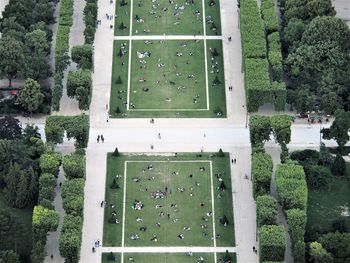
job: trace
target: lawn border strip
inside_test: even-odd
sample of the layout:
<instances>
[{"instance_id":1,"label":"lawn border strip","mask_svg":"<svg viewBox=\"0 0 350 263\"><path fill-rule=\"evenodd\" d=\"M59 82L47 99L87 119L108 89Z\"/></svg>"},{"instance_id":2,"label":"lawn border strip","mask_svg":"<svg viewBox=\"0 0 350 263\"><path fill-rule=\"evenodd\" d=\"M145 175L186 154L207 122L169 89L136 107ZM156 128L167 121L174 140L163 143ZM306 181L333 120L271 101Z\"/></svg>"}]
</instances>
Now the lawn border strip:
<instances>
[{"instance_id":1,"label":"lawn border strip","mask_svg":"<svg viewBox=\"0 0 350 263\"><path fill-rule=\"evenodd\" d=\"M134 36L114 36L114 40L162 40L205 40L203 39L212 40L223 40L225 39L221 36L212 36L208 35L204 36L190 35L147 35L138 36L132 35Z\"/></svg>"},{"instance_id":2,"label":"lawn border strip","mask_svg":"<svg viewBox=\"0 0 350 263\"><path fill-rule=\"evenodd\" d=\"M127 94L127 102L126 107L127 105L127 111L131 110L130 109L129 105L130 99L130 93L131 87L130 89L131 81L131 61L132 57L131 59L132 45L132 41L130 38L129 43L129 50L128 67L128 77Z\"/></svg>"},{"instance_id":3,"label":"lawn border strip","mask_svg":"<svg viewBox=\"0 0 350 263\"><path fill-rule=\"evenodd\" d=\"M203 16L202 14L203 26L203 33L204 39L203 37L204 45L204 52L205 70L205 80L206 90L207 106L207 110L208 112L210 107L209 104L209 96L208 79L208 64L207 55L206 30L206 26L205 19L206 15L205 8L205 2L206 1L202 0L202 10Z\"/></svg>"},{"instance_id":4,"label":"lawn border strip","mask_svg":"<svg viewBox=\"0 0 350 263\"><path fill-rule=\"evenodd\" d=\"M125 236L125 221L126 199L126 184L127 166L127 161L124 161L124 178L123 189L124 187L123 196L123 217L122 234L122 238L121 247L124 248ZM122 252L121 255L121 262L124 262L124 252Z\"/></svg>"},{"instance_id":5,"label":"lawn border strip","mask_svg":"<svg viewBox=\"0 0 350 263\"><path fill-rule=\"evenodd\" d=\"M214 195L213 178L213 173L212 162L210 159L209 166L210 164L210 169L211 191L211 195L212 213L213 237L213 244L214 250L216 247L216 237L215 220L215 208L214 201L215 203ZM214 263L217 263L217 257L215 249L214 252Z\"/></svg>"}]
</instances>

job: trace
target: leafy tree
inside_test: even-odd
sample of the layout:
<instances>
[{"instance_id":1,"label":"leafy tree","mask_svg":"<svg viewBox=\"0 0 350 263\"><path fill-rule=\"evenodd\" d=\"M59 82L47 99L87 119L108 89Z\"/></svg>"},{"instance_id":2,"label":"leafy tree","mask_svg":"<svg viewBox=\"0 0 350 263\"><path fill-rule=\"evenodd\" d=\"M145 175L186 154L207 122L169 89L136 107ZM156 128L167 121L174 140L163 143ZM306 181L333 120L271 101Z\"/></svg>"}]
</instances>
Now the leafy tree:
<instances>
[{"instance_id":1,"label":"leafy tree","mask_svg":"<svg viewBox=\"0 0 350 263\"><path fill-rule=\"evenodd\" d=\"M4 189L4 195L5 199L10 206L14 207L16 206L17 194L17 187L19 180L19 179L23 173L23 172L20 167L16 162L15 164L10 166L7 175L6 174L5 181L6 185Z\"/></svg>"},{"instance_id":2,"label":"leafy tree","mask_svg":"<svg viewBox=\"0 0 350 263\"><path fill-rule=\"evenodd\" d=\"M298 111L299 112L304 113L311 110L313 105L313 99L308 90L303 86L304 87L300 87L299 91L297 93L296 97L295 106Z\"/></svg>"},{"instance_id":3,"label":"leafy tree","mask_svg":"<svg viewBox=\"0 0 350 263\"><path fill-rule=\"evenodd\" d=\"M218 157L224 157L225 155L222 149L220 148L218 152Z\"/></svg>"},{"instance_id":4,"label":"leafy tree","mask_svg":"<svg viewBox=\"0 0 350 263\"><path fill-rule=\"evenodd\" d=\"M0 210L0 236L1 234L0 244L1 250L11 249L16 247L16 245L21 243L23 231L23 226L19 220L18 217L10 213L9 211L5 210Z\"/></svg>"},{"instance_id":5,"label":"leafy tree","mask_svg":"<svg viewBox=\"0 0 350 263\"><path fill-rule=\"evenodd\" d=\"M92 84L91 73L89 70L84 70L80 69L74 72L70 71L68 75L67 84L67 93L69 97L76 97L79 102L79 108L85 110L89 108L91 93Z\"/></svg>"},{"instance_id":6,"label":"leafy tree","mask_svg":"<svg viewBox=\"0 0 350 263\"><path fill-rule=\"evenodd\" d=\"M346 171L346 164L343 158L340 154L337 154L334 160L334 162L331 169L333 174L333 175L338 176L344 176Z\"/></svg>"},{"instance_id":7,"label":"leafy tree","mask_svg":"<svg viewBox=\"0 0 350 263\"><path fill-rule=\"evenodd\" d=\"M252 144L253 145L267 141L270 139L271 127L270 119L268 116L254 115L250 118L249 127L250 125L250 140Z\"/></svg>"},{"instance_id":8,"label":"leafy tree","mask_svg":"<svg viewBox=\"0 0 350 263\"><path fill-rule=\"evenodd\" d=\"M15 39L21 42L23 41L26 30L22 25L17 22L15 17L4 17L0 26L0 29L2 33L2 37L10 37Z\"/></svg>"},{"instance_id":9,"label":"leafy tree","mask_svg":"<svg viewBox=\"0 0 350 263\"><path fill-rule=\"evenodd\" d=\"M342 233L336 232L334 233L329 233L321 236L318 240L319 243L323 246L326 251L332 254L335 260L333 261L338 262L346 262L349 260L350 256L350 246L349 248L350 240L350 233Z\"/></svg>"},{"instance_id":10,"label":"leafy tree","mask_svg":"<svg viewBox=\"0 0 350 263\"><path fill-rule=\"evenodd\" d=\"M49 53L50 47L47 38L46 32L39 29L33 31L26 34L25 39L24 45L25 55L25 67L26 69L24 73L26 77L35 79L35 80L47 78L51 74L50 70L50 66L49 66L47 57Z\"/></svg>"},{"instance_id":11,"label":"leafy tree","mask_svg":"<svg viewBox=\"0 0 350 263\"><path fill-rule=\"evenodd\" d=\"M313 165L308 169L307 178L307 182L309 187L317 190L326 188L329 184L332 178L332 174L329 168L324 166L317 165Z\"/></svg>"},{"instance_id":12,"label":"leafy tree","mask_svg":"<svg viewBox=\"0 0 350 263\"><path fill-rule=\"evenodd\" d=\"M291 138L291 126L292 120L290 116L288 115L274 115L276 116L271 116L270 121L271 119L271 127L276 140L279 144L287 144L290 142Z\"/></svg>"},{"instance_id":13,"label":"leafy tree","mask_svg":"<svg viewBox=\"0 0 350 263\"><path fill-rule=\"evenodd\" d=\"M19 124L19 120L9 116L5 116L5 117L0 119L0 138L3 139L7 139L11 140L19 138L21 135L22 130Z\"/></svg>"},{"instance_id":14,"label":"leafy tree","mask_svg":"<svg viewBox=\"0 0 350 263\"><path fill-rule=\"evenodd\" d=\"M341 102L339 97L335 92L331 91L327 93L322 95L321 98L321 103L320 108L327 114L333 114L337 109L341 109L342 107Z\"/></svg>"},{"instance_id":15,"label":"leafy tree","mask_svg":"<svg viewBox=\"0 0 350 263\"><path fill-rule=\"evenodd\" d=\"M27 174L23 173L21 173L19 178L17 187L16 192L16 204L15 202L16 207L20 208L24 208L28 203L29 202L28 183Z\"/></svg>"},{"instance_id":16,"label":"leafy tree","mask_svg":"<svg viewBox=\"0 0 350 263\"><path fill-rule=\"evenodd\" d=\"M34 80L30 78L26 80L24 85L22 89L20 90L17 101L22 105L24 109L30 112L33 112L37 110L42 103L44 98L44 96L42 92L41 91L40 84Z\"/></svg>"},{"instance_id":17,"label":"leafy tree","mask_svg":"<svg viewBox=\"0 0 350 263\"><path fill-rule=\"evenodd\" d=\"M115 157L121 156L120 155L120 154L117 147L116 147L112 155Z\"/></svg>"},{"instance_id":18,"label":"leafy tree","mask_svg":"<svg viewBox=\"0 0 350 263\"><path fill-rule=\"evenodd\" d=\"M58 176L59 171L59 167L61 164L61 155L57 153L47 153L42 155L41 155L39 164L42 172L45 173L54 174L52 175Z\"/></svg>"},{"instance_id":19,"label":"leafy tree","mask_svg":"<svg viewBox=\"0 0 350 263\"><path fill-rule=\"evenodd\" d=\"M84 69L88 69L92 70L93 47L93 46L89 44L83 44L85 45L78 46L74 46L71 51L72 60L78 65L78 68Z\"/></svg>"},{"instance_id":20,"label":"leafy tree","mask_svg":"<svg viewBox=\"0 0 350 263\"><path fill-rule=\"evenodd\" d=\"M325 139L335 139L337 142L340 148L342 149L349 140L349 137L348 132L350 128L350 112L346 112L342 110L337 110L335 113L335 119L329 129L323 129L322 131L324 140Z\"/></svg>"},{"instance_id":21,"label":"leafy tree","mask_svg":"<svg viewBox=\"0 0 350 263\"><path fill-rule=\"evenodd\" d=\"M0 262L7 263L20 263L19 257L17 253L16 253L12 250L6 250L2 252L0 252Z\"/></svg>"},{"instance_id":22,"label":"leafy tree","mask_svg":"<svg viewBox=\"0 0 350 263\"><path fill-rule=\"evenodd\" d=\"M315 263L330 263L334 262L332 255L323 248L322 244L321 244L317 242L311 242L310 245L309 253L312 259L314 259Z\"/></svg>"},{"instance_id":23,"label":"leafy tree","mask_svg":"<svg viewBox=\"0 0 350 263\"><path fill-rule=\"evenodd\" d=\"M58 213L53 210L50 210L39 205L40 206L35 206L33 210L33 216L32 221L34 238L39 241L46 240L46 233L50 231L54 231L57 229L59 221L59 217Z\"/></svg>"},{"instance_id":24,"label":"leafy tree","mask_svg":"<svg viewBox=\"0 0 350 263\"><path fill-rule=\"evenodd\" d=\"M73 155L67 155L63 157L63 166L64 172L65 172L68 179L77 178L84 178L85 176L85 157L81 155L71 154Z\"/></svg>"},{"instance_id":25,"label":"leafy tree","mask_svg":"<svg viewBox=\"0 0 350 263\"><path fill-rule=\"evenodd\" d=\"M11 83L12 79L16 77L19 72L23 69L24 61L23 48L23 44L17 40L9 37L4 37L0 39L0 58L1 56L0 65L0 75L4 75L8 78L9 82L9 86L11 87Z\"/></svg>"},{"instance_id":26,"label":"leafy tree","mask_svg":"<svg viewBox=\"0 0 350 263\"><path fill-rule=\"evenodd\" d=\"M336 13L332 4L331 0L309 0L306 5L307 10L310 17L311 18L313 18L319 16L335 16Z\"/></svg>"},{"instance_id":27,"label":"leafy tree","mask_svg":"<svg viewBox=\"0 0 350 263\"><path fill-rule=\"evenodd\" d=\"M289 48L290 49L295 46L297 46L300 41L301 41L302 35L305 30L306 26L302 19L292 18L288 23L284 29L283 34L283 39L285 43Z\"/></svg>"}]
</instances>

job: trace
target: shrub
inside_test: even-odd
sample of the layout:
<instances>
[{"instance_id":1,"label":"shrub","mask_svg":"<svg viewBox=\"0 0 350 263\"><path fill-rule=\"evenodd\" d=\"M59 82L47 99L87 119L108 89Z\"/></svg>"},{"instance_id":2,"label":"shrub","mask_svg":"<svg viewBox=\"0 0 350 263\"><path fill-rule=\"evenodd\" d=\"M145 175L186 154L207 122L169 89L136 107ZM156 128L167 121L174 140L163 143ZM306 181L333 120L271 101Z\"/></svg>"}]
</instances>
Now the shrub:
<instances>
[{"instance_id":1,"label":"shrub","mask_svg":"<svg viewBox=\"0 0 350 263\"><path fill-rule=\"evenodd\" d=\"M70 27L73 23L73 17L72 19L73 13L73 0L61 0L59 20L59 25L65 25Z\"/></svg>"},{"instance_id":2,"label":"shrub","mask_svg":"<svg viewBox=\"0 0 350 263\"><path fill-rule=\"evenodd\" d=\"M80 69L74 72L72 71L69 72L67 80L67 95L70 97L74 97L78 100L79 104L79 109L86 110L89 108L91 96L92 82L91 71L87 70Z\"/></svg>"},{"instance_id":3,"label":"shrub","mask_svg":"<svg viewBox=\"0 0 350 263\"><path fill-rule=\"evenodd\" d=\"M329 168L324 166L317 165L313 165L308 169L307 178L307 183L310 188L315 190L324 189L328 186L332 177L332 174Z\"/></svg>"},{"instance_id":4,"label":"shrub","mask_svg":"<svg viewBox=\"0 0 350 263\"><path fill-rule=\"evenodd\" d=\"M121 156L120 155L120 154L117 147L116 147L112 155L115 157Z\"/></svg>"},{"instance_id":5,"label":"shrub","mask_svg":"<svg viewBox=\"0 0 350 263\"><path fill-rule=\"evenodd\" d=\"M96 31L96 27L98 8L96 1L92 1L87 3L84 9L84 13L85 31L84 29L85 43L88 44L93 44L94 40L95 33Z\"/></svg>"},{"instance_id":6,"label":"shrub","mask_svg":"<svg viewBox=\"0 0 350 263\"><path fill-rule=\"evenodd\" d=\"M275 2L272 0L262 0L261 3L261 14L264 21L265 29L266 33L269 34L278 30L278 23L275 5Z\"/></svg>"},{"instance_id":7,"label":"shrub","mask_svg":"<svg viewBox=\"0 0 350 263\"><path fill-rule=\"evenodd\" d=\"M59 217L58 213L52 210L50 210L41 206L35 206L33 210L32 224L33 226L33 238L35 238L35 240L44 241L46 242L46 233L50 231L54 231L57 229L59 221Z\"/></svg>"},{"instance_id":8,"label":"shrub","mask_svg":"<svg viewBox=\"0 0 350 263\"><path fill-rule=\"evenodd\" d=\"M299 241L304 241L304 237L306 224L307 219L305 210L295 209L291 209L286 211L287 219L288 226L291 239L293 244L294 244Z\"/></svg>"},{"instance_id":9,"label":"shrub","mask_svg":"<svg viewBox=\"0 0 350 263\"><path fill-rule=\"evenodd\" d=\"M259 242L260 260L263 261L271 260L274 261L283 261L285 252L286 242L286 235L283 226L266 225L259 228Z\"/></svg>"},{"instance_id":10,"label":"shrub","mask_svg":"<svg viewBox=\"0 0 350 263\"><path fill-rule=\"evenodd\" d=\"M244 67L245 69L245 86L247 97L247 108L249 112L253 112L258 110L259 106L263 105L271 100L271 88L269 74L269 68L268 64L267 59L247 58L249 59L245 59Z\"/></svg>"},{"instance_id":11,"label":"shrub","mask_svg":"<svg viewBox=\"0 0 350 263\"><path fill-rule=\"evenodd\" d=\"M305 242L303 241L298 241L294 244L293 245L293 252L294 262L297 263L304 263L305 261Z\"/></svg>"},{"instance_id":12,"label":"shrub","mask_svg":"<svg viewBox=\"0 0 350 263\"><path fill-rule=\"evenodd\" d=\"M84 178L85 176L85 158L83 155L71 154L72 155L67 155L63 157L63 168L66 175L68 179L79 178Z\"/></svg>"},{"instance_id":13,"label":"shrub","mask_svg":"<svg viewBox=\"0 0 350 263\"><path fill-rule=\"evenodd\" d=\"M277 214L278 214L276 201L272 196L266 195L262 195L264 196L259 196L256 198L257 214L257 219L258 225L259 227L265 225L276 225L277 223Z\"/></svg>"},{"instance_id":14,"label":"shrub","mask_svg":"<svg viewBox=\"0 0 350 263\"><path fill-rule=\"evenodd\" d=\"M270 118L267 116L258 115L254 115L252 116L251 116L249 121L250 135L250 140L253 146L263 143L269 140L270 139L271 127Z\"/></svg>"},{"instance_id":15,"label":"shrub","mask_svg":"<svg viewBox=\"0 0 350 263\"><path fill-rule=\"evenodd\" d=\"M41 155L39 164L40 166L41 171L44 173L48 173L53 175L57 177L59 172L59 167L61 164L61 155L57 153L48 153Z\"/></svg>"},{"instance_id":16,"label":"shrub","mask_svg":"<svg viewBox=\"0 0 350 263\"><path fill-rule=\"evenodd\" d=\"M283 144L287 144L290 142L291 138L291 126L292 120L291 116L287 115L276 115L270 117L271 123L272 131L276 140L280 145Z\"/></svg>"},{"instance_id":17,"label":"shrub","mask_svg":"<svg viewBox=\"0 0 350 263\"><path fill-rule=\"evenodd\" d=\"M76 46L72 47L71 53L72 59L75 63L77 63L78 68L92 70L92 66L93 46L89 44L83 44L85 45Z\"/></svg>"},{"instance_id":18,"label":"shrub","mask_svg":"<svg viewBox=\"0 0 350 263\"><path fill-rule=\"evenodd\" d=\"M63 201L63 206L67 214L70 214L76 216L83 216L84 196L84 183L85 185L84 179L72 179L64 182L62 186L62 194L61 194Z\"/></svg>"},{"instance_id":19,"label":"shrub","mask_svg":"<svg viewBox=\"0 0 350 263\"><path fill-rule=\"evenodd\" d=\"M286 90L286 86L284 82L278 82L274 81L273 83L272 81L271 88L273 93L273 97L274 109L277 111L283 111L285 110L286 98L287 95Z\"/></svg>"},{"instance_id":20,"label":"shrub","mask_svg":"<svg viewBox=\"0 0 350 263\"><path fill-rule=\"evenodd\" d=\"M272 170L273 166L272 159L270 155L263 153L254 153L252 156L252 171L253 185L253 189L254 197L256 197L260 195L264 195L269 193L272 174Z\"/></svg>"},{"instance_id":21,"label":"shrub","mask_svg":"<svg viewBox=\"0 0 350 263\"><path fill-rule=\"evenodd\" d=\"M340 176L341 176L345 175L346 167L345 161L344 161L343 157L339 154L337 154L334 160L333 164L331 168L333 175Z\"/></svg>"}]
</instances>

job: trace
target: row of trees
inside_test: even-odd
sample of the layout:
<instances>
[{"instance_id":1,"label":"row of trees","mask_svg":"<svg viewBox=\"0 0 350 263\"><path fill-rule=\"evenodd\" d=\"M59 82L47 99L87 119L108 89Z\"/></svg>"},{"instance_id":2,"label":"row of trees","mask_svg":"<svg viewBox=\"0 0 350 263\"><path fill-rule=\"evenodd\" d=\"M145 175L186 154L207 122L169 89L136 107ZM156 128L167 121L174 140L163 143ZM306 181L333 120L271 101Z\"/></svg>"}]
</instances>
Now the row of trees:
<instances>
[{"instance_id":1,"label":"row of trees","mask_svg":"<svg viewBox=\"0 0 350 263\"><path fill-rule=\"evenodd\" d=\"M5 114L8 111L20 111L49 113L51 101L51 89L44 84L40 85L46 79L52 75L48 61L50 50L52 37L52 33L49 25L54 22L53 15L53 5L50 0L42 0L38 1L30 0L10 0L3 13L3 17L0 20L0 31L2 34L0 41L0 77L6 77L9 81L9 87L12 87L12 79L19 77L28 79L20 91L19 97L16 99L11 98L6 100L7 105L2 110Z\"/></svg>"},{"instance_id":2,"label":"row of trees","mask_svg":"<svg viewBox=\"0 0 350 263\"><path fill-rule=\"evenodd\" d=\"M282 64L281 47L278 30L278 23L276 14L274 1L268 0L262 0L261 9L257 6L257 2L253 0L242 0L240 3L240 10L241 32L243 55L243 59L245 74L245 84L247 95L247 105L248 111L257 111L259 107L265 103L270 102L274 103L275 110L283 110L285 105L285 84L281 82L282 76ZM269 74L271 68L272 75Z\"/></svg>"},{"instance_id":3,"label":"row of trees","mask_svg":"<svg viewBox=\"0 0 350 263\"><path fill-rule=\"evenodd\" d=\"M333 114L336 109L342 108L348 112L350 108L349 98L350 92L350 46L349 42L350 36L350 30L342 20L334 17L335 13L331 0L282 0L281 7L283 22L283 47L285 60L284 61L286 73L290 79L290 85L288 92L287 101L300 112L305 112L311 110L322 110L329 114Z\"/></svg>"},{"instance_id":4,"label":"row of trees","mask_svg":"<svg viewBox=\"0 0 350 263\"><path fill-rule=\"evenodd\" d=\"M54 111L59 111L60 107L60 100L62 96L63 92L63 73L69 64L69 39L70 29L73 23L73 0L61 0L60 7L58 26L56 37L55 58L55 71L54 84L52 92L52 107Z\"/></svg>"}]
</instances>

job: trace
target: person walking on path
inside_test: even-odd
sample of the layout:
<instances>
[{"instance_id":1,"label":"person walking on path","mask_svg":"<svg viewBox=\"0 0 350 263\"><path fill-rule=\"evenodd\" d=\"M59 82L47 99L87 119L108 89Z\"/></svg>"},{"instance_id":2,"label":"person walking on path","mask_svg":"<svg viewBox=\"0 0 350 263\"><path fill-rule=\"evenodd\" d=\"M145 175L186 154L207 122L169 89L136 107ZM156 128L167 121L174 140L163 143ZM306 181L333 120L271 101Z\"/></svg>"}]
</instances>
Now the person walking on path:
<instances>
[{"instance_id":1,"label":"person walking on path","mask_svg":"<svg viewBox=\"0 0 350 263\"><path fill-rule=\"evenodd\" d=\"M161 135L162 134L158 133L158 139L161 139Z\"/></svg>"},{"instance_id":2,"label":"person walking on path","mask_svg":"<svg viewBox=\"0 0 350 263\"><path fill-rule=\"evenodd\" d=\"M104 138L102 134L101 133L101 138L103 144L104 142Z\"/></svg>"},{"instance_id":3,"label":"person walking on path","mask_svg":"<svg viewBox=\"0 0 350 263\"><path fill-rule=\"evenodd\" d=\"M100 139L100 135L98 135L97 139L97 143L99 143Z\"/></svg>"}]
</instances>

